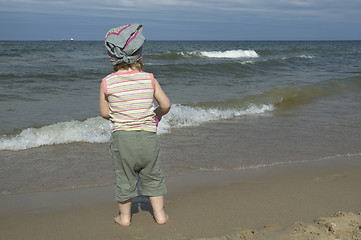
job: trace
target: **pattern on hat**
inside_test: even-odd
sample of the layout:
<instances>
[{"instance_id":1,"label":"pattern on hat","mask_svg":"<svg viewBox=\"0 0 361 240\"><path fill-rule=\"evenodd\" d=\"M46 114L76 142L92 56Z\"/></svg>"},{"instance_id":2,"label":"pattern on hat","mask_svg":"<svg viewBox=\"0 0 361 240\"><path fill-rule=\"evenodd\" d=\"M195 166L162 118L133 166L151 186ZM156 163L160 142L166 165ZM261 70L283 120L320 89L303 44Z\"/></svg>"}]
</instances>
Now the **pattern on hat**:
<instances>
[{"instance_id":1,"label":"pattern on hat","mask_svg":"<svg viewBox=\"0 0 361 240\"><path fill-rule=\"evenodd\" d=\"M142 54L142 46L146 38L142 34L142 25L138 24L131 24L111 29L107 33L105 37L105 46L111 59L111 62L115 65L119 63L124 62L128 64L132 64L140 58Z\"/></svg>"}]
</instances>

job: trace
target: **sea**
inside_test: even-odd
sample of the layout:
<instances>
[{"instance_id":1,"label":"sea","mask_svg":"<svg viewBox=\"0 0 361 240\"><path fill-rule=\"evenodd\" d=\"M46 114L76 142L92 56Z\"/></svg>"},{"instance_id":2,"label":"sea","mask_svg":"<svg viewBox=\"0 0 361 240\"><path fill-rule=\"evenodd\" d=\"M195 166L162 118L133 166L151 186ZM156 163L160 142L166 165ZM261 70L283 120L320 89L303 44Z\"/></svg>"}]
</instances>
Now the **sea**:
<instances>
[{"instance_id":1,"label":"sea","mask_svg":"<svg viewBox=\"0 0 361 240\"><path fill-rule=\"evenodd\" d=\"M161 145L162 170L166 177L190 174L195 172L230 171L255 171L277 165L291 165L296 163L318 161L326 162L339 158L352 159L361 157L361 41L146 41L143 48L144 70L153 73L172 103L171 111L159 122L158 133ZM44 191L53 191L113 185L114 181L109 147L110 127L108 121L100 118L98 107L99 89L102 78L113 71L102 41L0 41L0 195L8 195Z\"/></svg>"}]
</instances>

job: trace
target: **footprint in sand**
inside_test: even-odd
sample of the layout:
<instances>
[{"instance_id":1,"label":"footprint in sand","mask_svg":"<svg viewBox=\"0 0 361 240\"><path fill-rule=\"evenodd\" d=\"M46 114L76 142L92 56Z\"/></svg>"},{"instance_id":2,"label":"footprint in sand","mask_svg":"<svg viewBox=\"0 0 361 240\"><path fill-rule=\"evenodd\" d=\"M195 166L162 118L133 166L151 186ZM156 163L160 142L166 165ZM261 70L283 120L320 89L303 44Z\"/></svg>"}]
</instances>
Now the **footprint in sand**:
<instances>
[{"instance_id":1,"label":"footprint in sand","mask_svg":"<svg viewBox=\"0 0 361 240\"><path fill-rule=\"evenodd\" d=\"M345 178L346 176L347 175L339 174L335 174L327 176L319 177L312 179L312 181L317 182L324 182L333 181L337 180L341 178Z\"/></svg>"}]
</instances>

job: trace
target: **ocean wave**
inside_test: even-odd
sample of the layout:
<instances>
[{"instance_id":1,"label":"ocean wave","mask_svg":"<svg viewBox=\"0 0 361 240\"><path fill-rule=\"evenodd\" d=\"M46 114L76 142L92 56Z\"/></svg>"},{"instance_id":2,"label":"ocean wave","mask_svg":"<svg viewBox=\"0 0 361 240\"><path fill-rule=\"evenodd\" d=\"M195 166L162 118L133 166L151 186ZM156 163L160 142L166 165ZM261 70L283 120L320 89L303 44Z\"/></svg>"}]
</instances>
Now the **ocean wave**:
<instances>
[{"instance_id":1,"label":"ocean wave","mask_svg":"<svg viewBox=\"0 0 361 240\"><path fill-rule=\"evenodd\" d=\"M303 54L305 55L301 55L291 56L282 57L279 59L285 61L289 61L297 59L313 59L317 58L313 55L309 55Z\"/></svg>"},{"instance_id":2,"label":"ocean wave","mask_svg":"<svg viewBox=\"0 0 361 240\"><path fill-rule=\"evenodd\" d=\"M108 121L99 117L95 117L82 121L76 121L62 122L38 128L29 128L24 130L19 134L15 136L4 136L0 137L0 150L23 150L48 145L64 144L76 142L99 143L108 142L111 130ZM158 127L158 134L162 134L170 132L172 128L177 128L193 126L197 126L206 122L222 119L227 119L239 116L258 114L273 110L273 106L269 105L260 105L262 106L251 105L245 109L225 109L209 108L193 107L176 104L172 106L170 113L163 117Z\"/></svg>"},{"instance_id":3,"label":"ocean wave","mask_svg":"<svg viewBox=\"0 0 361 240\"><path fill-rule=\"evenodd\" d=\"M325 81L314 85L294 86L293 85L280 88L274 88L257 95L246 96L240 99L233 99L217 102L207 102L190 105L173 104L170 112L161 121L158 128L158 134L164 134L169 132L175 128L198 126L203 123L224 119L230 119L241 116L260 114L278 109L283 109L292 108L299 105L311 103L318 98L345 91L359 91L361 88L361 74L353 77ZM110 135L110 126L108 122L100 117L96 117L81 121L76 121L62 122L38 128L28 128L15 136L6 135L0 136L0 150L21 150L43 146L78 142L99 143L108 142Z\"/></svg>"},{"instance_id":4,"label":"ocean wave","mask_svg":"<svg viewBox=\"0 0 361 240\"><path fill-rule=\"evenodd\" d=\"M250 65L255 64L255 62L253 61L246 60L248 61L241 61L240 64L245 65Z\"/></svg>"},{"instance_id":5,"label":"ocean wave","mask_svg":"<svg viewBox=\"0 0 361 240\"><path fill-rule=\"evenodd\" d=\"M108 141L110 133L110 127L108 122L100 117L96 117L94 118L90 118L84 121L75 121L62 122L37 128L28 128L24 130L19 134L15 136L2 136L0 139L0 150L21 150L43 146L48 145L65 144L75 142L83 142L96 143Z\"/></svg>"},{"instance_id":6,"label":"ocean wave","mask_svg":"<svg viewBox=\"0 0 361 240\"><path fill-rule=\"evenodd\" d=\"M147 57L151 58L162 59L169 59L190 58L221 58L219 59L226 58L232 59L245 58L258 58L259 56L255 50L246 50L236 49L238 50L216 51L191 51L173 52L169 52L158 54L148 55Z\"/></svg>"},{"instance_id":7,"label":"ocean wave","mask_svg":"<svg viewBox=\"0 0 361 240\"><path fill-rule=\"evenodd\" d=\"M361 75L346 78L323 81L313 85L307 85L298 87L296 86L289 86L281 88L275 88L269 91L264 94L267 98L272 99L280 99L277 101L273 102L277 108L289 108L304 104L310 103L321 97L329 96L343 92L347 92L358 91L361 89Z\"/></svg>"},{"instance_id":8,"label":"ocean wave","mask_svg":"<svg viewBox=\"0 0 361 240\"><path fill-rule=\"evenodd\" d=\"M302 85L291 84L283 87L273 87L259 94L244 96L244 97L215 102L214 101L202 102L190 106L195 109L199 107L202 109L211 109L211 108L227 110L228 109L249 109L249 106L271 106L280 110L292 108L305 104L311 104L321 98L345 92L353 92L361 90L361 75L358 75L350 77L323 81L317 83Z\"/></svg>"},{"instance_id":9,"label":"ocean wave","mask_svg":"<svg viewBox=\"0 0 361 240\"><path fill-rule=\"evenodd\" d=\"M215 107L211 108L205 108L193 106L194 107L177 104L172 106L171 110L163 119L159 124L158 133L160 134L169 132L171 128L187 127L194 126L198 126L203 123L216 120L225 119L230 119L236 117L247 115L254 115L263 113L269 111L273 111L274 109L273 105L268 104L258 105L250 104L247 108L241 109L233 108L229 108L223 109Z\"/></svg>"},{"instance_id":10,"label":"ocean wave","mask_svg":"<svg viewBox=\"0 0 361 240\"><path fill-rule=\"evenodd\" d=\"M201 56L204 56L210 58L257 58L260 56L253 50L229 50L227 51L203 51L199 52ZM198 54L198 52L195 53Z\"/></svg>"},{"instance_id":11,"label":"ocean wave","mask_svg":"<svg viewBox=\"0 0 361 240\"><path fill-rule=\"evenodd\" d=\"M297 57L302 58L309 59L313 59L316 57L312 55L301 55Z\"/></svg>"}]
</instances>

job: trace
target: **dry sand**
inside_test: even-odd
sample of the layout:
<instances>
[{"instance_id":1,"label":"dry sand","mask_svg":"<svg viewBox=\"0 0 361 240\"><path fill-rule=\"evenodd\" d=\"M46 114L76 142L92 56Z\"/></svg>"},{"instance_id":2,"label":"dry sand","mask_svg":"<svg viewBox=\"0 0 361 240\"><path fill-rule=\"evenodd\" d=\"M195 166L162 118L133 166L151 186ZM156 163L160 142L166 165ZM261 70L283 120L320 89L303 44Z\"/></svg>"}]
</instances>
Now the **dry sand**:
<instances>
[{"instance_id":1,"label":"dry sand","mask_svg":"<svg viewBox=\"0 0 361 240\"><path fill-rule=\"evenodd\" d=\"M113 218L117 213L117 207L113 200L113 187L108 187L51 192L0 196L0 239L8 240L23 239L108 239L268 239L361 239L361 187L361 156L356 156L335 161L326 161L293 165L234 172L207 172L167 178L168 193L166 197L166 210L170 217L169 223L160 227L152 219L149 201L145 198L136 198L132 206L133 217L131 227L122 227L113 223Z\"/></svg>"}]
</instances>

